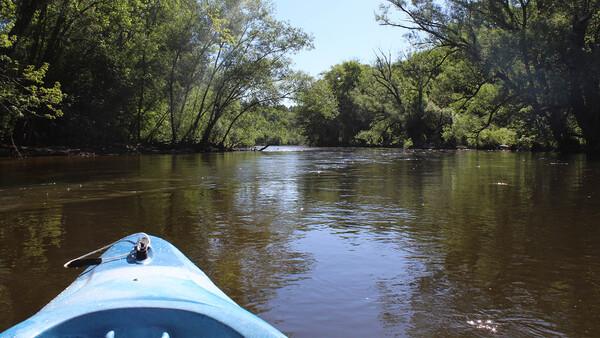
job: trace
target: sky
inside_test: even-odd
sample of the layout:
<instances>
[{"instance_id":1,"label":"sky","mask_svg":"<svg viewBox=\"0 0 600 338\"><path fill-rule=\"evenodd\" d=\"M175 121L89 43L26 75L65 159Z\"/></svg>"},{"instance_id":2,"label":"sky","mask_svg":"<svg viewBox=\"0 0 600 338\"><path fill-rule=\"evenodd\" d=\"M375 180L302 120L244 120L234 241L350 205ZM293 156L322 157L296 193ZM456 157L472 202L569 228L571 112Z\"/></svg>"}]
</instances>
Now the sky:
<instances>
[{"instance_id":1,"label":"sky","mask_svg":"<svg viewBox=\"0 0 600 338\"><path fill-rule=\"evenodd\" d=\"M344 61L357 60L365 64L370 64L375 58L376 51L381 50L394 56L407 49L409 45L406 40L405 35L406 31L399 28L379 25L375 20L375 14L379 9L379 5L386 2L383 0L272 0L275 6L275 18L281 21L287 21L293 26L313 35L315 48L309 51L303 51L292 57L295 63L295 69L302 70L316 77L322 72L328 71L331 67Z\"/></svg>"}]
</instances>

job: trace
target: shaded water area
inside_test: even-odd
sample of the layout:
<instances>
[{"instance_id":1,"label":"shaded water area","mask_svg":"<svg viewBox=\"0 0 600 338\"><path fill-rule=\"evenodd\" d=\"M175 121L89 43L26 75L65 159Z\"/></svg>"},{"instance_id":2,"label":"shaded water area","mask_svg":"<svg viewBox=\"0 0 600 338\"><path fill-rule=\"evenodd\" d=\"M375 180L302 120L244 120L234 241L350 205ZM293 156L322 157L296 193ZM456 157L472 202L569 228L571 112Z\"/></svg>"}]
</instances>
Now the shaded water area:
<instances>
[{"instance_id":1,"label":"shaded water area","mask_svg":"<svg viewBox=\"0 0 600 338\"><path fill-rule=\"evenodd\" d=\"M129 234L143 231L169 240L201 268L230 297L286 334L299 337L326 336L600 336L600 162L581 156L560 157L554 154L464 151L450 152L408 152L386 149L320 149L271 147L269 152L123 157L70 158L42 158L22 160L0 160L0 331L34 314L68 285L80 271L62 269L62 263Z\"/></svg>"}]
</instances>

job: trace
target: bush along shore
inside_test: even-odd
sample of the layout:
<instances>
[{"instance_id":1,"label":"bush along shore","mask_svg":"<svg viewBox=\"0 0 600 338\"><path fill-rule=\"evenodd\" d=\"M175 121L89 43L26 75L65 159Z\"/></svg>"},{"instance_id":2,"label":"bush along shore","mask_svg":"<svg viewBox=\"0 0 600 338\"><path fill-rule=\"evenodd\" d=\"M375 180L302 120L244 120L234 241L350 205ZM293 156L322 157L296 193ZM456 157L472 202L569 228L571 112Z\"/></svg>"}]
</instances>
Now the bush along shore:
<instances>
[{"instance_id":1,"label":"bush along shore","mask_svg":"<svg viewBox=\"0 0 600 338\"><path fill-rule=\"evenodd\" d=\"M0 157L9 158L51 157L57 157L61 156L68 157L118 156L123 155L162 154L185 154L209 152L220 152L240 150L254 150L254 148L226 148L213 146L201 148L190 146L179 146L157 145L148 146L144 145L118 145L87 147L68 147L64 146L46 147L20 146L16 146L0 144Z\"/></svg>"}]
</instances>

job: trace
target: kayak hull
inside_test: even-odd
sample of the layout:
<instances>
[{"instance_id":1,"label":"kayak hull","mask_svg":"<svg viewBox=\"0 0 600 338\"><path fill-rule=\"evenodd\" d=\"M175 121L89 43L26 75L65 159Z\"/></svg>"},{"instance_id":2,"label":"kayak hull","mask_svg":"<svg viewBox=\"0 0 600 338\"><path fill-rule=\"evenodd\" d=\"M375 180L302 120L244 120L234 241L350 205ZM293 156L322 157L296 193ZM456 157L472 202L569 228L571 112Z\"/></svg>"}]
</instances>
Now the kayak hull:
<instances>
[{"instance_id":1,"label":"kayak hull","mask_svg":"<svg viewBox=\"0 0 600 338\"><path fill-rule=\"evenodd\" d=\"M140 235L131 235L119 241L107 250L101 257L107 261L87 269L66 289L35 315L3 333L1 337L10 336L72 336L128 337L141 336L149 337L208 336L237 337L283 337L281 333L261 319L240 307L212 283L207 276L175 247L161 238L149 236L151 241L148 258L142 261L136 260L134 246ZM127 256L116 259L109 258L129 253Z\"/></svg>"}]
</instances>

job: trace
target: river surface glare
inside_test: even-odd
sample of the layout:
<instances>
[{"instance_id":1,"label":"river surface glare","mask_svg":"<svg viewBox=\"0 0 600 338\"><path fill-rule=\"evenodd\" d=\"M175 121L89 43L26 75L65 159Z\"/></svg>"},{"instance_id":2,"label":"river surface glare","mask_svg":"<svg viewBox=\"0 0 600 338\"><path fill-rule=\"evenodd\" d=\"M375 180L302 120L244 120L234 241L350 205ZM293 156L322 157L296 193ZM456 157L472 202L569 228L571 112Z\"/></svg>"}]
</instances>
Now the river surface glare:
<instances>
[{"instance_id":1,"label":"river surface glare","mask_svg":"<svg viewBox=\"0 0 600 338\"><path fill-rule=\"evenodd\" d=\"M39 158L20 160L0 160L0 332L34 314L72 282L80 271L63 269L64 262L140 230L167 239L204 271L230 298L292 337L453 336L600 336L600 162L580 155L562 157L555 154L470 151L441 152L411 152L389 149L320 149L297 147L269 147L266 151L217 154L129 156L81 158Z\"/></svg>"}]
</instances>

